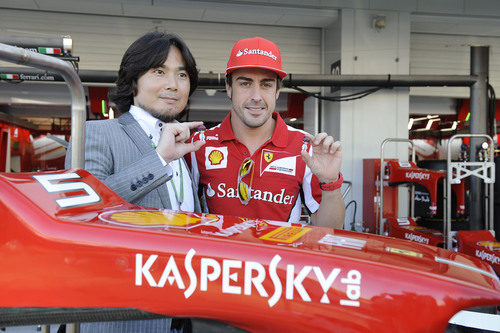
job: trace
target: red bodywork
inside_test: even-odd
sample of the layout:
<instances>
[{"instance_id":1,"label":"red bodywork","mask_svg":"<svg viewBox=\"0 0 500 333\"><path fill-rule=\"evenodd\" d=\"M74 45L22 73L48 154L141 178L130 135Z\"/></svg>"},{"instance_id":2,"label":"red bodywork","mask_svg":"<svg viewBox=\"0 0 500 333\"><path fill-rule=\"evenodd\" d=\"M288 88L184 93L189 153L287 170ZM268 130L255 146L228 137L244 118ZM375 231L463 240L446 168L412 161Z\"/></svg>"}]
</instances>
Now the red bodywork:
<instances>
[{"instance_id":1,"label":"red bodywork","mask_svg":"<svg viewBox=\"0 0 500 333\"><path fill-rule=\"evenodd\" d=\"M184 213L139 207L127 203L85 170L70 170L32 174L0 174L0 184L2 221L0 225L0 257L2 261L2 273L0 277L0 307L131 308L172 316L207 318L222 321L250 331L421 332L443 332L450 318L459 311L467 308L500 304L500 282L489 265L472 257L438 248L382 236L286 223L206 214Z\"/></svg>"},{"instance_id":2,"label":"red bodywork","mask_svg":"<svg viewBox=\"0 0 500 333\"><path fill-rule=\"evenodd\" d=\"M439 181L446 177L446 171L422 169L412 162L402 162L395 160L388 161L388 175L383 179L388 181L389 184L414 183L422 185L429 191L430 195L431 203L429 208L431 215L436 215L437 209L437 189ZM457 215L463 215L465 211L465 198L464 183L462 182L458 184L452 184L452 188L455 192L457 200Z\"/></svg>"},{"instance_id":3,"label":"red bodywork","mask_svg":"<svg viewBox=\"0 0 500 333\"><path fill-rule=\"evenodd\" d=\"M32 159L33 153L33 148L30 137L30 131L27 129L19 127L15 125L3 122L0 122L0 172L6 171L6 165L8 153L10 149L10 158L16 156L19 158L18 165L20 171L32 171L33 163Z\"/></svg>"},{"instance_id":4,"label":"red bodywork","mask_svg":"<svg viewBox=\"0 0 500 333\"><path fill-rule=\"evenodd\" d=\"M378 227L377 215L378 187L377 177L380 172L380 159L363 159L363 225L366 232L377 233ZM383 218L399 217L398 208L398 188L395 186L383 186L384 195ZM392 159L388 161L397 161L397 159Z\"/></svg>"},{"instance_id":5,"label":"red bodywork","mask_svg":"<svg viewBox=\"0 0 500 333\"><path fill-rule=\"evenodd\" d=\"M478 230L474 231L457 231L458 251L481 259L489 263L498 274L500 274L500 242L498 242L489 230Z\"/></svg>"},{"instance_id":6,"label":"red bodywork","mask_svg":"<svg viewBox=\"0 0 500 333\"><path fill-rule=\"evenodd\" d=\"M417 224L414 219L410 218L388 218L389 230L389 236L408 240L428 245L436 246L444 244L443 232L433 229L426 228Z\"/></svg>"},{"instance_id":7,"label":"red bodywork","mask_svg":"<svg viewBox=\"0 0 500 333\"><path fill-rule=\"evenodd\" d=\"M401 162L396 159L385 159L386 164L383 189L384 193L383 219L396 219L399 217L398 206L398 190L397 186L385 186L388 185L396 185L404 183L414 183L422 185L428 190L430 197L430 202L429 210L431 215L436 215L437 211L437 192L438 186L442 186L442 181L446 176L445 171L438 171L418 168L414 162ZM376 199L378 199L377 184L377 177L380 172L380 159L363 159L363 182L364 186L363 193L363 214L364 224L368 232L376 232ZM456 211L458 216L465 214L465 193L464 182L457 184L452 184L452 189L455 193L457 201Z\"/></svg>"}]
</instances>

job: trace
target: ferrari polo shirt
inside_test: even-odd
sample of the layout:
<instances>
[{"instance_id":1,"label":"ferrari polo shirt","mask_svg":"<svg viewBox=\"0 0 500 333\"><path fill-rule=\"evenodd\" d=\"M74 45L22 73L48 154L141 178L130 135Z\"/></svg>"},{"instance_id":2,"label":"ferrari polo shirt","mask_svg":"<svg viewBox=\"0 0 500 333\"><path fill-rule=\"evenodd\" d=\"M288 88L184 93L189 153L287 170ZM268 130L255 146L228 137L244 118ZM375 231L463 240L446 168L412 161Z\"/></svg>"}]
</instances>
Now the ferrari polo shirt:
<instances>
[{"instance_id":1,"label":"ferrari polo shirt","mask_svg":"<svg viewBox=\"0 0 500 333\"><path fill-rule=\"evenodd\" d=\"M204 135L206 144L197 151L191 153L188 163L192 171L194 182L198 182L210 213L293 222L299 222L303 203L310 212L315 212L319 207L321 200L321 192L318 179L314 176L301 157L301 150L306 149L311 153L311 145L302 143L305 132L286 125L277 112L272 114L276 121L276 126L272 137L251 156L246 146L237 140L231 127L229 113L220 125L203 132L197 132L192 136L191 141L200 140L200 135ZM251 187L249 200L246 206L241 202L238 193L238 183L239 179ZM239 177L239 171L242 164L249 156L254 162L253 168L244 177Z\"/></svg>"}]
</instances>

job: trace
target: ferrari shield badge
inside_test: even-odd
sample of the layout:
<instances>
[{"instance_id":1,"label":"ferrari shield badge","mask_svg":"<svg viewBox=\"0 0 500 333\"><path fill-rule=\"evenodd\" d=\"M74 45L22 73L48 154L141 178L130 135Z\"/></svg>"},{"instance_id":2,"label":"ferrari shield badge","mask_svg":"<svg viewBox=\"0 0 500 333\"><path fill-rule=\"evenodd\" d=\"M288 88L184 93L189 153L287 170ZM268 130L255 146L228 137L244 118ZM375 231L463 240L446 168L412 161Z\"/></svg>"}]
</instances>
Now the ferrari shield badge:
<instances>
[{"instance_id":1,"label":"ferrari shield badge","mask_svg":"<svg viewBox=\"0 0 500 333\"><path fill-rule=\"evenodd\" d=\"M265 161L269 163L270 162L272 161L273 157L273 153L267 152L264 155L264 157Z\"/></svg>"}]
</instances>

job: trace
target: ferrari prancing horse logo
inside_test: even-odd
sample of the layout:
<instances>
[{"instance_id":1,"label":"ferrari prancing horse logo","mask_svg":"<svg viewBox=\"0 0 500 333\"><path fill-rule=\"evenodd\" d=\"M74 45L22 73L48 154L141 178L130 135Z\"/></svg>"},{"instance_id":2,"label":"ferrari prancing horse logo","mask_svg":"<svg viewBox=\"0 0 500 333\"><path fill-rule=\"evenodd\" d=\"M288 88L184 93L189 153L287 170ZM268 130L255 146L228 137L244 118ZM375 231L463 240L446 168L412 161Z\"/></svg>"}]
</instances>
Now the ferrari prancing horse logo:
<instances>
[{"instance_id":1,"label":"ferrari prancing horse logo","mask_svg":"<svg viewBox=\"0 0 500 333\"><path fill-rule=\"evenodd\" d=\"M273 153L267 152L264 155L264 157L265 161L269 163L270 162L272 161L273 157Z\"/></svg>"}]
</instances>

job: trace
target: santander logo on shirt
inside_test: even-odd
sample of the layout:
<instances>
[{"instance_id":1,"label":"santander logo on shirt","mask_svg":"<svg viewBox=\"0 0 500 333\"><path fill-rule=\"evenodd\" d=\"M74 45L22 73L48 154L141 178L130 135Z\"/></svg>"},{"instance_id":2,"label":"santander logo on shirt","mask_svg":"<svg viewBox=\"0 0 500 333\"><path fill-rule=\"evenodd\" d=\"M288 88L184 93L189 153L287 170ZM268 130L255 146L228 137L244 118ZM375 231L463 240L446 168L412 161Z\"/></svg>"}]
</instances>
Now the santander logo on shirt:
<instances>
[{"instance_id":1,"label":"santander logo on shirt","mask_svg":"<svg viewBox=\"0 0 500 333\"><path fill-rule=\"evenodd\" d=\"M295 196L287 195L285 188L281 188L281 189L278 193L274 193L270 191L263 191L256 189L251 189L249 194L252 200L259 200L277 204L292 205L294 201ZM215 196L219 198L238 198L238 192L237 188L228 187L226 183L221 183L214 189L210 183L206 186L205 191L207 197L211 198Z\"/></svg>"}]
</instances>

